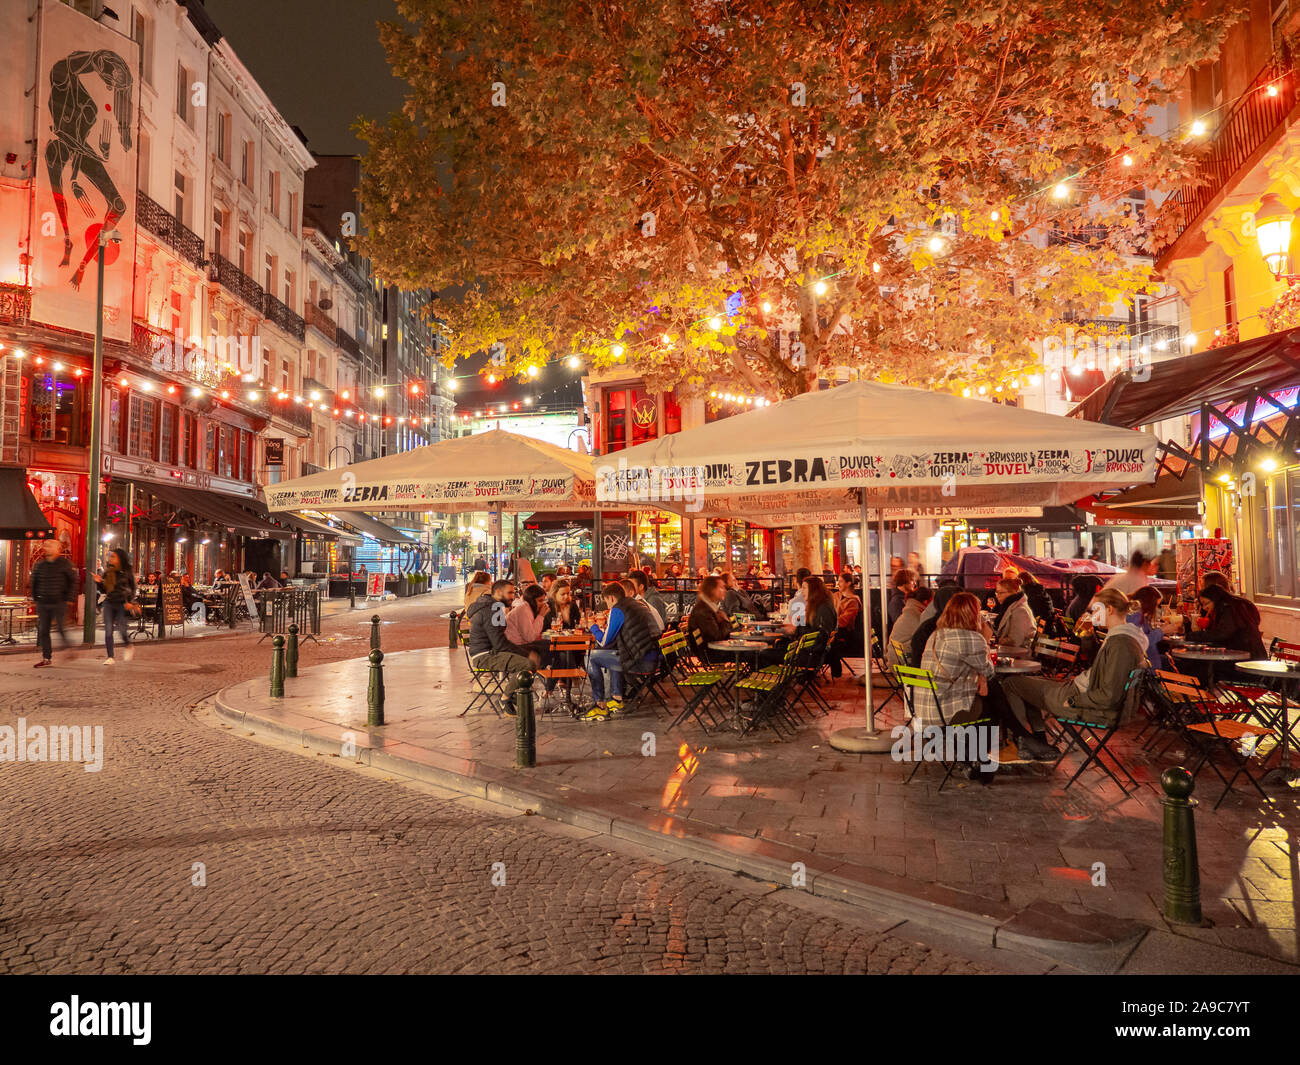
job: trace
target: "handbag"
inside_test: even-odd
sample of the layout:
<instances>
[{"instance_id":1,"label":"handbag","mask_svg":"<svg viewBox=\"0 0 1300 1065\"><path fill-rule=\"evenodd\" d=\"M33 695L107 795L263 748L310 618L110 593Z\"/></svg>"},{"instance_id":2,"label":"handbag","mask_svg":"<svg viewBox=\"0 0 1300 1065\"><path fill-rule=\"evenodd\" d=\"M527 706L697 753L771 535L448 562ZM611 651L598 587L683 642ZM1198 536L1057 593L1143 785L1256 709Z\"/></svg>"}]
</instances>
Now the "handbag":
<instances>
[{"instance_id":1,"label":"handbag","mask_svg":"<svg viewBox=\"0 0 1300 1065\"><path fill-rule=\"evenodd\" d=\"M127 615L138 619L142 613L142 606L137 602L129 601L124 604L124 609Z\"/></svg>"}]
</instances>

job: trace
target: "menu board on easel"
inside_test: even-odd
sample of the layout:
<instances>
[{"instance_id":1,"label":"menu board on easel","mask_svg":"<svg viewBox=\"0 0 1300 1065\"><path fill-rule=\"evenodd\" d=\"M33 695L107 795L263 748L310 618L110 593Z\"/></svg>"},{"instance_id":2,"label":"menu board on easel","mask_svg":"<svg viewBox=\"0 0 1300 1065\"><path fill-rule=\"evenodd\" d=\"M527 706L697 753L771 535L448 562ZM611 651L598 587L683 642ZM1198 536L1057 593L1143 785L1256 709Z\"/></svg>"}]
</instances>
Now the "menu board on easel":
<instances>
[{"instance_id":1,"label":"menu board on easel","mask_svg":"<svg viewBox=\"0 0 1300 1065\"><path fill-rule=\"evenodd\" d=\"M374 598L383 599L385 587L385 574L380 572L367 575L366 596L367 600Z\"/></svg>"},{"instance_id":2,"label":"menu board on easel","mask_svg":"<svg viewBox=\"0 0 1300 1065\"><path fill-rule=\"evenodd\" d=\"M241 573L238 578L249 617L250 622L256 621L259 616L257 605L251 589L250 583L247 574Z\"/></svg>"},{"instance_id":3,"label":"menu board on easel","mask_svg":"<svg viewBox=\"0 0 1300 1065\"><path fill-rule=\"evenodd\" d=\"M169 576L161 581L159 592L164 622L166 626L184 626L185 614L182 586L180 581Z\"/></svg>"}]
</instances>

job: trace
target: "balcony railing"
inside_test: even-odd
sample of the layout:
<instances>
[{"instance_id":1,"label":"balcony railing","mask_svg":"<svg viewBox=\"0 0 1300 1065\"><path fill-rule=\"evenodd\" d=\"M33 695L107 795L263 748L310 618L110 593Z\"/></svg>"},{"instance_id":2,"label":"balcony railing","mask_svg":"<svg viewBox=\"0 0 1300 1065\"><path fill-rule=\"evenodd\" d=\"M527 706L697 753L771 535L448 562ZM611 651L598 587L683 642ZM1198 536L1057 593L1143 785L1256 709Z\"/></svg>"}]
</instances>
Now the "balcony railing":
<instances>
[{"instance_id":1,"label":"balcony railing","mask_svg":"<svg viewBox=\"0 0 1300 1065\"><path fill-rule=\"evenodd\" d=\"M362 350L358 342L340 327L337 332L337 343L342 349L355 358L359 360L362 358Z\"/></svg>"},{"instance_id":2,"label":"balcony railing","mask_svg":"<svg viewBox=\"0 0 1300 1065\"><path fill-rule=\"evenodd\" d=\"M220 253L214 252L210 258L215 269L217 282L260 313L264 313L263 309L265 293L261 286Z\"/></svg>"},{"instance_id":3,"label":"balcony railing","mask_svg":"<svg viewBox=\"0 0 1300 1065\"><path fill-rule=\"evenodd\" d=\"M317 305L309 301L305 305L305 320L307 325L316 329L330 339L331 342L336 342L339 331L335 320Z\"/></svg>"},{"instance_id":4,"label":"balcony railing","mask_svg":"<svg viewBox=\"0 0 1300 1065\"><path fill-rule=\"evenodd\" d=\"M31 290L24 285L0 284L0 320L15 323L29 321L31 312Z\"/></svg>"},{"instance_id":5,"label":"balcony railing","mask_svg":"<svg viewBox=\"0 0 1300 1065\"><path fill-rule=\"evenodd\" d=\"M1216 195L1231 183L1235 176L1276 128L1285 121L1297 103L1296 75L1289 72L1289 65L1274 57L1259 74L1220 125L1206 151L1193 167L1189 180L1166 200L1161 209L1165 222L1167 242L1160 255L1200 219ZM1268 90L1270 86L1277 91L1272 96Z\"/></svg>"},{"instance_id":6,"label":"balcony railing","mask_svg":"<svg viewBox=\"0 0 1300 1065\"><path fill-rule=\"evenodd\" d=\"M305 339L305 323L303 318L295 313L285 304L268 292L264 292L263 311L266 318L292 336L299 340Z\"/></svg>"},{"instance_id":7,"label":"balcony railing","mask_svg":"<svg viewBox=\"0 0 1300 1065\"><path fill-rule=\"evenodd\" d=\"M163 207L144 193L137 191L137 220L142 227L162 240L178 253L196 266L202 265L204 261L204 241Z\"/></svg>"},{"instance_id":8,"label":"balcony railing","mask_svg":"<svg viewBox=\"0 0 1300 1065\"><path fill-rule=\"evenodd\" d=\"M244 404L270 417L277 418L290 424L301 431L303 435L309 435L312 429L312 409L304 403L295 403L293 394L289 393L287 399L281 400L276 390L261 391L256 401L243 400Z\"/></svg>"}]
</instances>

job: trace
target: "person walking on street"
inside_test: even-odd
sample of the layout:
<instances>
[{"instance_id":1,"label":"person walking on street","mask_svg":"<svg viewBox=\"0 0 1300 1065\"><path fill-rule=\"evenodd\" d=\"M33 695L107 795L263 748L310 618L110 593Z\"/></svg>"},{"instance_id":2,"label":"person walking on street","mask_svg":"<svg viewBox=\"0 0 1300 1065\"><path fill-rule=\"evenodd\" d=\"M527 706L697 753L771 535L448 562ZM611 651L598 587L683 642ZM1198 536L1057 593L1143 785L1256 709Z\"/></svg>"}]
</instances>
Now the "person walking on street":
<instances>
[{"instance_id":1,"label":"person walking on street","mask_svg":"<svg viewBox=\"0 0 1300 1065\"><path fill-rule=\"evenodd\" d=\"M135 650L130 646L127 617L127 604L133 602L136 592L135 578L125 554L121 550L111 549L108 555L108 565L103 573L95 578L97 587L104 595L102 611L105 628L106 665L114 664L114 629L120 627L124 652L123 657L130 662Z\"/></svg>"},{"instance_id":2,"label":"person walking on street","mask_svg":"<svg viewBox=\"0 0 1300 1065\"><path fill-rule=\"evenodd\" d=\"M44 557L33 568L30 579L30 592L37 614L37 642L42 656L34 668L47 667L52 664L51 624L56 624L65 650L70 646L64 630L64 618L68 604L76 593L77 575L70 561L62 553L62 545L57 539L51 538L43 542Z\"/></svg>"}]
</instances>

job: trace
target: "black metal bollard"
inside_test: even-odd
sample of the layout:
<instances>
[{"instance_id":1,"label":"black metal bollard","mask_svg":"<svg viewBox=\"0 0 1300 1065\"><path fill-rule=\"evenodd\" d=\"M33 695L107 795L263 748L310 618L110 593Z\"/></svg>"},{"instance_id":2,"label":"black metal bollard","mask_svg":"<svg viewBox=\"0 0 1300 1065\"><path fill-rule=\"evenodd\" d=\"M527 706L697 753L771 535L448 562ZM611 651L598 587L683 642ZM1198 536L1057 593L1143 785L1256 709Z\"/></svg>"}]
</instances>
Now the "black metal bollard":
<instances>
[{"instance_id":1,"label":"black metal bollard","mask_svg":"<svg viewBox=\"0 0 1300 1065\"><path fill-rule=\"evenodd\" d=\"M453 650L457 648L459 643L458 634L459 616L457 612L453 611L449 616L449 648Z\"/></svg>"},{"instance_id":2,"label":"black metal bollard","mask_svg":"<svg viewBox=\"0 0 1300 1065\"><path fill-rule=\"evenodd\" d=\"M381 620L378 614L372 615L371 624L370 646L372 650L380 650L380 628Z\"/></svg>"},{"instance_id":3,"label":"black metal bollard","mask_svg":"<svg viewBox=\"0 0 1300 1065\"><path fill-rule=\"evenodd\" d=\"M532 686L533 676L530 672L527 676L527 683L516 691L515 698L516 720L516 765L520 768L530 768L536 766L536 724Z\"/></svg>"},{"instance_id":4,"label":"black metal bollard","mask_svg":"<svg viewBox=\"0 0 1300 1065\"><path fill-rule=\"evenodd\" d=\"M283 697L284 691L285 651L284 647L285 641L283 636L277 634L273 639L273 653L270 682L270 697L275 698Z\"/></svg>"},{"instance_id":5,"label":"black metal bollard","mask_svg":"<svg viewBox=\"0 0 1300 1065\"><path fill-rule=\"evenodd\" d=\"M1164 915L1170 922L1201 925L1203 921L1200 899L1199 869L1193 809L1199 804L1191 795L1194 787L1193 777L1183 767L1172 767L1161 774L1161 784L1166 796L1161 799L1163 808L1163 855Z\"/></svg>"},{"instance_id":6,"label":"black metal bollard","mask_svg":"<svg viewBox=\"0 0 1300 1065\"><path fill-rule=\"evenodd\" d=\"M382 662L384 657L382 650L375 648L369 654L369 680L367 696L368 714L367 723L368 727L384 726L384 707L385 697Z\"/></svg>"},{"instance_id":7,"label":"black metal bollard","mask_svg":"<svg viewBox=\"0 0 1300 1065\"><path fill-rule=\"evenodd\" d=\"M286 648L285 669L285 675L290 678L296 678L298 674L299 640L299 630L296 623L290 623L288 630L288 639Z\"/></svg>"}]
</instances>

